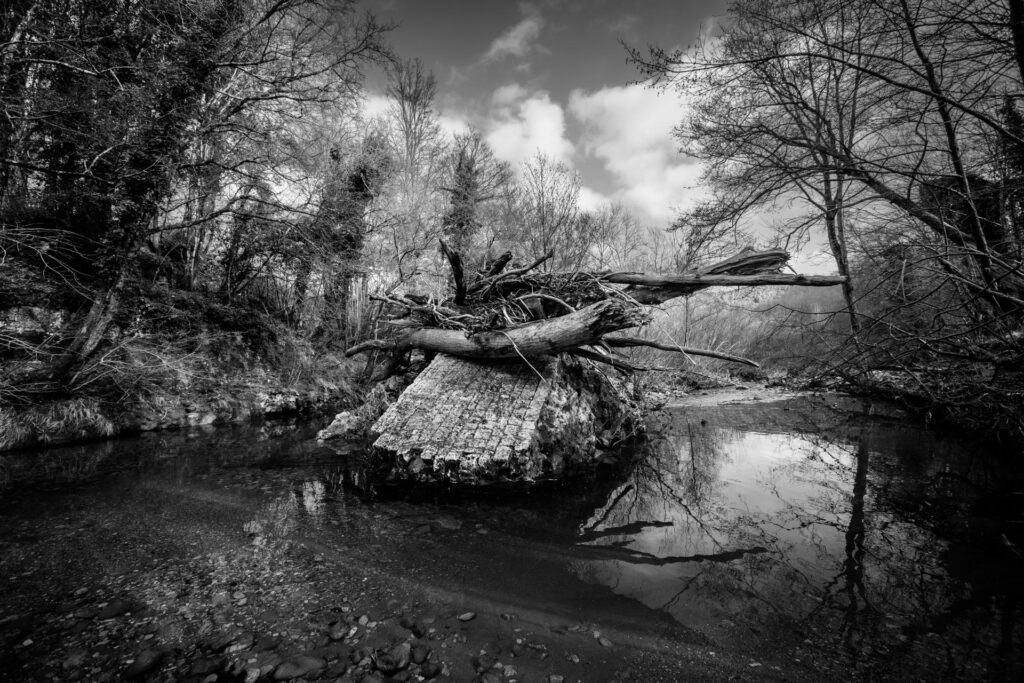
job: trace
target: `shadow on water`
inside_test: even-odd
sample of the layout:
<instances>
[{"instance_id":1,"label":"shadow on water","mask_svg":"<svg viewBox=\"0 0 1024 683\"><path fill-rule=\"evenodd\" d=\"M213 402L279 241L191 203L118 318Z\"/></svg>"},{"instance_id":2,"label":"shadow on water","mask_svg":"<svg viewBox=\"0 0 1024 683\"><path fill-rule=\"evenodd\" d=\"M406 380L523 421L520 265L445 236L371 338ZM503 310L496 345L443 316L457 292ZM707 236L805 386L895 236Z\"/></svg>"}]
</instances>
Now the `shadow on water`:
<instances>
[{"instance_id":1,"label":"shadow on water","mask_svg":"<svg viewBox=\"0 0 1024 683\"><path fill-rule=\"evenodd\" d=\"M314 534L328 544L334 533L348 552L372 541L376 553L402 552L423 563L463 561L476 571L446 573L450 581L484 582L514 600L515 580L535 591L554 610L569 576L597 601L609 592L651 608L727 647L759 646L844 658L851 670L883 678L896 670L926 678L1013 679L1022 674L1021 581L1024 522L1019 464L981 445L958 444L854 401L840 407L814 398L766 403L663 410L652 419L651 438L640 451L625 454L619 465L570 483L500 492L382 486L370 477L371 465L360 448L327 449L314 442L319 424L274 423L183 433L164 433L4 458L9 485L0 494L0 508L12 508L43 491L56 498L69 488L103 490L144 481L148 491L173 490L175 496L244 508L245 529L252 537L269 539ZM432 530L465 530L458 543L447 543L427 534Z\"/></svg>"}]
</instances>

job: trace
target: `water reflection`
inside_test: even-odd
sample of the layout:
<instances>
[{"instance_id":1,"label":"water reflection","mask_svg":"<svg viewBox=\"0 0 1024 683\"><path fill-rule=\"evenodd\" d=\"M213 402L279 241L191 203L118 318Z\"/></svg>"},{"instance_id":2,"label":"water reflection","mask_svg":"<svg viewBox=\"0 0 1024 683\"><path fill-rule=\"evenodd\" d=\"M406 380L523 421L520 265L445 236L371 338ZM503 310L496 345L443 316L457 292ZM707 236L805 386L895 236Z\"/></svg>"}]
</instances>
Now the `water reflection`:
<instances>
[{"instance_id":1,"label":"water reflection","mask_svg":"<svg viewBox=\"0 0 1024 683\"><path fill-rule=\"evenodd\" d=\"M984 465L974 453L918 430L887 421L859 420L781 404L751 408L689 410L669 416L656 431L650 453L580 528L581 558L573 566L578 575L671 613L677 620L724 637L771 629L829 647L840 646L854 656L927 658L942 662L944 674L969 675L971 671L1013 666L1020 657L1019 581L1009 578L1021 569L1018 559L1005 550L1005 532L1021 519L980 515L979 508L1013 492L1013 477L995 477L999 464Z\"/></svg>"}]
</instances>

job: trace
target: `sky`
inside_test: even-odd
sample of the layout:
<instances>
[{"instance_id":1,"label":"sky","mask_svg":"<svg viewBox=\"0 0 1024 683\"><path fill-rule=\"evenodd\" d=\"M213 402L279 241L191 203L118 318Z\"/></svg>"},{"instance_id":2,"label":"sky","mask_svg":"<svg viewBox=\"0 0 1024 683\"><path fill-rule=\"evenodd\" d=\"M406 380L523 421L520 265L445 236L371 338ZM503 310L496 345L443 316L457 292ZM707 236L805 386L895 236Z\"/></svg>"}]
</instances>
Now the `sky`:
<instances>
[{"instance_id":1,"label":"sky","mask_svg":"<svg viewBox=\"0 0 1024 683\"><path fill-rule=\"evenodd\" d=\"M582 181L581 205L589 210L609 201L619 201L645 224L667 228L679 209L698 196L699 164L680 154L671 130L683 117L684 105L677 95L658 91L638 82L640 72L628 62L623 44L644 48L650 43L669 49L693 44L703 26L725 12L726 0L535 0L527 3L504 0L365 0L362 5L382 20L401 23L390 35L391 44L402 58L419 58L438 80L436 108L443 128L454 133L472 126L482 131L498 157L516 166L539 150L579 171ZM385 109L382 81L369 79L367 107L370 114Z\"/></svg>"}]
</instances>

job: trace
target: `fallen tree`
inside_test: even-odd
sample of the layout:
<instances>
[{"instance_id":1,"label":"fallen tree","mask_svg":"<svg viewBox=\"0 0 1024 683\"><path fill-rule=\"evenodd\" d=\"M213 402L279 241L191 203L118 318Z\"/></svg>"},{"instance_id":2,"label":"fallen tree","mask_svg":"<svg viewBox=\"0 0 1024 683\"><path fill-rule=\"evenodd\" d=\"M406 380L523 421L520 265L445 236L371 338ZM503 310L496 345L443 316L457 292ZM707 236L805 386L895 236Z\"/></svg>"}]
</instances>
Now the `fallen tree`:
<instances>
[{"instance_id":1,"label":"fallen tree","mask_svg":"<svg viewBox=\"0 0 1024 683\"><path fill-rule=\"evenodd\" d=\"M412 348L436 355L366 431L372 439L378 477L385 479L468 484L527 483L556 477L615 458L616 448L644 431L641 409L625 384L596 369L592 360L628 373L659 368L640 367L614 350L642 346L758 366L754 361L714 350L696 349L622 333L649 320L651 306L713 286L803 285L828 286L843 283L842 277L810 277L779 273L789 258L783 250L756 251L749 249L700 271L677 274L605 272L537 273L551 253L516 269L508 253L470 279L463 270L461 256L441 243L452 270L453 296L440 300L414 294L374 297L388 309L393 336L366 341L347 350L347 356L370 351L391 353L389 361L376 373L378 379L390 373ZM344 412L319 436L326 441L349 438L370 416Z\"/></svg>"},{"instance_id":2,"label":"fallen tree","mask_svg":"<svg viewBox=\"0 0 1024 683\"><path fill-rule=\"evenodd\" d=\"M606 336L611 333L641 325L650 318L647 308L713 286L753 286L776 285L831 286L845 282L842 276L806 276L779 272L790 256L783 250L756 251L748 248L731 257L698 271L678 274L657 274L625 272L536 273L536 269L553 256L548 254L523 267L505 271L512 256L505 254L468 283L459 255L442 242L441 247L452 269L454 296L440 301L414 294L374 297L394 313L387 322L397 330L392 338L368 340L345 351L347 357L369 351L390 351L393 361L412 349L478 359L536 358L567 352L630 371L642 369L613 355L613 348L644 346L758 366L751 360L713 350L697 349L650 341L637 336Z\"/></svg>"}]
</instances>

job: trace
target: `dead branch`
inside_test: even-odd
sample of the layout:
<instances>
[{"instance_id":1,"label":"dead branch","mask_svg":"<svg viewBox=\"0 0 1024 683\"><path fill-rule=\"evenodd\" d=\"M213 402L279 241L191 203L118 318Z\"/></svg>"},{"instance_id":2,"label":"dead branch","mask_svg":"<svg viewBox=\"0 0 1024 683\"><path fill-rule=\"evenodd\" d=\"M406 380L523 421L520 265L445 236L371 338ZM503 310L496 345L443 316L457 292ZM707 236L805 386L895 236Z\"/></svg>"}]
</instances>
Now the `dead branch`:
<instances>
[{"instance_id":1,"label":"dead branch","mask_svg":"<svg viewBox=\"0 0 1024 683\"><path fill-rule=\"evenodd\" d=\"M492 262L491 266L486 270L480 271L482 279L490 278L500 273L511 260L513 255L510 251L506 251L500 256Z\"/></svg>"},{"instance_id":2,"label":"dead branch","mask_svg":"<svg viewBox=\"0 0 1024 683\"><path fill-rule=\"evenodd\" d=\"M630 373L656 371L670 372L677 370L674 368L661 367L653 366L639 366L617 357L609 355L605 355L592 350L579 348L568 352L571 355L608 365L617 369Z\"/></svg>"},{"instance_id":3,"label":"dead branch","mask_svg":"<svg viewBox=\"0 0 1024 683\"><path fill-rule=\"evenodd\" d=\"M649 347L661 350L684 353L682 354L714 358L748 365L756 368L760 368L759 364L747 358L721 352L703 349L699 349L672 344L667 344L643 339L638 337L622 336L605 336L602 341L612 347Z\"/></svg>"},{"instance_id":4,"label":"dead branch","mask_svg":"<svg viewBox=\"0 0 1024 683\"><path fill-rule=\"evenodd\" d=\"M453 301L455 305L460 306L464 304L467 292L465 282L462 260L460 254L450 249L443 239L438 241L440 242L440 246L450 265L452 271L455 290L455 295Z\"/></svg>"},{"instance_id":5,"label":"dead branch","mask_svg":"<svg viewBox=\"0 0 1024 683\"><path fill-rule=\"evenodd\" d=\"M492 288L494 284L503 280L520 276L525 274L533 270L548 260L554 257L554 251L549 251L548 253L540 257L526 267L497 274L491 277L482 279L473 284L470 288L470 292L474 292Z\"/></svg>"}]
</instances>

